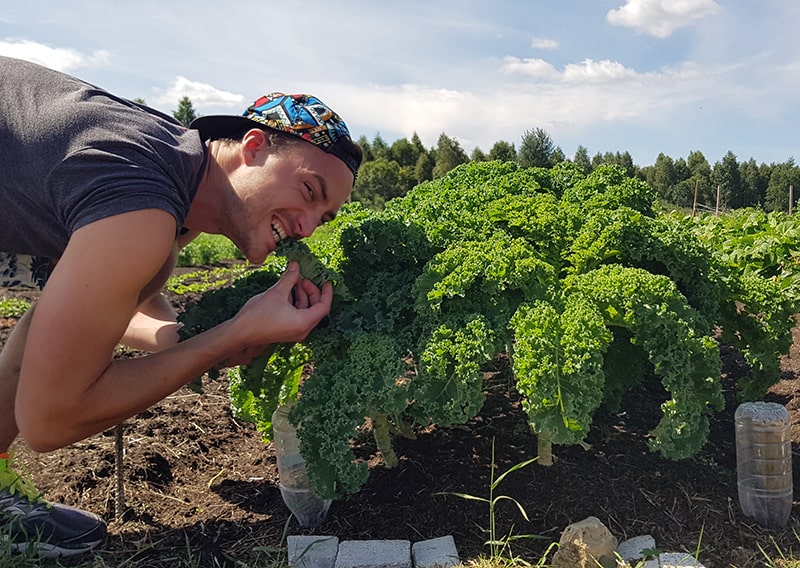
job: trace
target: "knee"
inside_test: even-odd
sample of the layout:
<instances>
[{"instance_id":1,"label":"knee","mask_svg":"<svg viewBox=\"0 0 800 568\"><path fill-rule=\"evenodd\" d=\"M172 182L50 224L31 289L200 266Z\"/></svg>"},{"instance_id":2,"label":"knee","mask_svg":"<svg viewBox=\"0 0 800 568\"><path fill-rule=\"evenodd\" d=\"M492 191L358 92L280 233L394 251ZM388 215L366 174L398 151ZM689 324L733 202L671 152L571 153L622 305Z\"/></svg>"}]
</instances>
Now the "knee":
<instances>
[{"instance_id":1,"label":"knee","mask_svg":"<svg viewBox=\"0 0 800 568\"><path fill-rule=\"evenodd\" d=\"M65 446L70 442L65 442L65 435L69 430L64 422L53 417L55 413L39 405L34 406L22 404L18 399L15 408L16 422L20 435L34 452L49 452Z\"/></svg>"}]
</instances>

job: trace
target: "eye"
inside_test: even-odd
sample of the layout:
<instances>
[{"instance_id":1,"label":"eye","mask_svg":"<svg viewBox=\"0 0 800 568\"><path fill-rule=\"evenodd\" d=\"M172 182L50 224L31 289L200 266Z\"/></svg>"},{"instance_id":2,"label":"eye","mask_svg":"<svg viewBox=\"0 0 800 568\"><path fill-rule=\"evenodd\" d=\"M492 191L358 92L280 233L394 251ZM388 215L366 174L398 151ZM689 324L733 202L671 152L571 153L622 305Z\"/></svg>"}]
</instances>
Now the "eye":
<instances>
[{"instance_id":1,"label":"eye","mask_svg":"<svg viewBox=\"0 0 800 568\"><path fill-rule=\"evenodd\" d=\"M310 198L313 198L314 196L314 190L312 186L310 184L306 183L305 182L305 187L308 194Z\"/></svg>"}]
</instances>

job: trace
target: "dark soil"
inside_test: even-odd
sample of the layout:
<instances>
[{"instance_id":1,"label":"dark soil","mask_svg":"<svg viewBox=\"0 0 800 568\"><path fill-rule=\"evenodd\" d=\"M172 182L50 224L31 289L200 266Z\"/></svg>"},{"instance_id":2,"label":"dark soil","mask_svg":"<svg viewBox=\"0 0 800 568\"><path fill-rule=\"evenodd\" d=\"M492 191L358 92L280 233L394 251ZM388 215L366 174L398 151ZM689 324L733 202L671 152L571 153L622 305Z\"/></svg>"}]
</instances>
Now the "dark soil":
<instances>
[{"instance_id":1,"label":"dark soil","mask_svg":"<svg viewBox=\"0 0 800 568\"><path fill-rule=\"evenodd\" d=\"M358 457L371 463L371 477L360 493L333 502L325 524L312 531L300 529L281 501L273 449L250 424L233 418L229 407L226 381L206 382L203 396L184 389L124 424L124 517L116 519L115 435L113 430L49 454L34 454L18 441L15 456L29 469L31 477L50 498L99 513L109 522L109 536L100 554L105 565L173 567L190 556L198 566L235 566L236 559L251 558L256 547L278 548L286 534L331 534L343 539L407 539L413 542L453 534L462 561L490 553L485 543L489 517L486 505L442 493L451 491L487 497L493 442L498 473L536 454L536 439L529 431L517 394L511 389L506 361L499 359L486 367L486 402L480 415L461 428L423 430L414 440L397 439L395 445L400 461L398 468L386 469L369 434L361 433L354 444ZM732 387L745 368L730 350L723 348L727 408L714 417L709 442L695 458L678 462L666 460L646 449L646 433L658 422L661 388L655 381L629 393L619 414L599 417L588 440L590 447L555 447L557 462L550 468L534 464L510 474L497 490L518 500L529 516L528 522L508 500L500 503L496 514L498 533L545 537L513 541L512 552L528 562L537 562L552 541L557 541L566 525L595 515L621 540L643 534L653 535L660 550L694 552L700 543L700 559L708 568L765 566L765 552L774 557L800 549L800 511L796 502L789 528L770 532L741 515L737 497ZM796 343L782 364L782 377L765 399L787 405L793 421L794 472L800 472L797 448L800 441L800 333L795 332ZM0 320L0 342L5 340L15 320ZM33 299L34 295L21 291L18 295ZM186 300L173 297L176 306Z\"/></svg>"}]
</instances>

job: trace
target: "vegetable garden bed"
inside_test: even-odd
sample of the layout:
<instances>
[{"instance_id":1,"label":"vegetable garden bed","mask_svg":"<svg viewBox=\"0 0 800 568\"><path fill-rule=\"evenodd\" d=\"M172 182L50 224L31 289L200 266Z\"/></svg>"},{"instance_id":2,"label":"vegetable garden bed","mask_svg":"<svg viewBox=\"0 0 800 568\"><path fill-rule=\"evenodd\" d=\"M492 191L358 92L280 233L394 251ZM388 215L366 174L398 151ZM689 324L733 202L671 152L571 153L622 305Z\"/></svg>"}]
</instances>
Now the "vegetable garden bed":
<instances>
[{"instance_id":1,"label":"vegetable garden bed","mask_svg":"<svg viewBox=\"0 0 800 568\"><path fill-rule=\"evenodd\" d=\"M95 511L110 521L110 535L97 560L61 561L68 566L186 567L260 565L280 546L289 515L280 498L274 454L252 424L232 418L225 379L205 384L203 396L185 388L126 424L125 488L128 511L122 521L115 521L114 435L112 431L51 454L32 454L20 443L17 452L48 497ZM527 523L511 503L500 503L497 513L498 531L545 536L545 540L516 540L511 551L533 563L568 524L594 514L620 538L651 533L661 549L694 551L700 541L701 559L707 567L764 567L762 548L774 558L800 548L797 505L789 528L779 532L765 531L741 515L737 502L732 415L735 403L727 395L727 409L712 418L710 440L695 458L678 462L665 459L647 449L645 435L658 420L658 403L663 395L658 381L649 381L626 397L622 413L601 418L591 432L588 451L578 446L555 447L556 463L552 468L531 465L508 476L497 490L519 500L531 520ZM393 471L384 468L371 436L365 433L356 440L356 455L369 463L372 473L363 490L333 503L327 520L315 533L336 534L341 539L423 539L452 534L463 559L489 554L482 531L489 524L484 505L436 493L452 491L482 495L487 493L492 439L501 471L535 454L536 445L517 397L507 395L508 365L500 358L485 368L487 401L480 414L463 426L425 431L414 440L398 439L394 444L401 463ZM792 351L781 360L782 380L770 389L768 399L787 404L792 417L795 479L800 479L796 445L800 442L800 337L795 329ZM744 364L729 350L723 350L724 384L736 380ZM14 323L12 318L0 322L0 341L4 340ZM292 518L287 529L295 534L310 534L315 531L301 531ZM172 296L177 304L186 296Z\"/></svg>"},{"instance_id":2,"label":"vegetable garden bed","mask_svg":"<svg viewBox=\"0 0 800 568\"><path fill-rule=\"evenodd\" d=\"M613 167L601 167L587 176L567 162L548 170L522 170L510 163L475 163L419 186L378 214L351 205L309 245L333 269L337 292L334 309L300 347L277 348L266 370L253 364L203 381L203 395L185 388L124 425L125 512L118 519L113 431L48 455L33 455L20 443L17 452L47 496L104 514L111 521L109 542L98 558L99 566L260 566L274 557L287 531L301 532L280 500L273 449L261 440L278 399L295 394L302 371L307 371L293 415L312 479L325 497L338 497L318 532L346 539L427 539L452 534L464 559L488 554L486 529L494 520L495 537L537 536L509 541L515 557L537 564L567 524L595 515L620 539L650 533L662 550L699 552L705 566L762 566L800 547L797 517L785 531L767 532L741 516L737 501L732 415L741 397L770 399L787 405L794 419L793 441L800 442L797 372L800 368L795 311L800 301L800 230L792 218L749 211L696 223L692 218L656 213L650 188ZM241 277L242 270L229 272L235 283L199 297L199 290L225 273L191 273L203 286L184 282L169 293L190 336L232 315L245 298L274 282L279 271L273 267ZM502 472L535 456L545 462L553 452L553 466L535 464L512 472L495 491L516 499L527 515L503 499L491 520L485 505L457 495L488 496L492 464ZM292 254L306 255L302 243L286 243ZM0 326L3 335L13 327L13 316Z\"/></svg>"}]
</instances>

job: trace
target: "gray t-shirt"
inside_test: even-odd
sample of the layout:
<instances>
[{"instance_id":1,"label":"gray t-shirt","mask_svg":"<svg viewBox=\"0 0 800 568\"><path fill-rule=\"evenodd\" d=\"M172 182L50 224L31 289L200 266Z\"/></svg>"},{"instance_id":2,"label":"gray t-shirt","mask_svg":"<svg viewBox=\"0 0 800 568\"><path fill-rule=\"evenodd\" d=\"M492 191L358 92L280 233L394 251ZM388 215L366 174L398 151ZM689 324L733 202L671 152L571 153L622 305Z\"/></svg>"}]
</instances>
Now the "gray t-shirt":
<instances>
[{"instance_id":1,"label":"gray t-shirt","mask_svg":"<svg viewBox=\"0 0 800 568\"><path fill-rule=\"evenodd\" d=\"M153 208L165 210L176 218L176 231L181 228L205 168L207 151L197 132L187 129L171 117L121 98L74 78L28 62L0 56L0 251L57 258L61 256L72 233L81 227L103 218L130 211Z\"/></svg>"}]
</instances>

